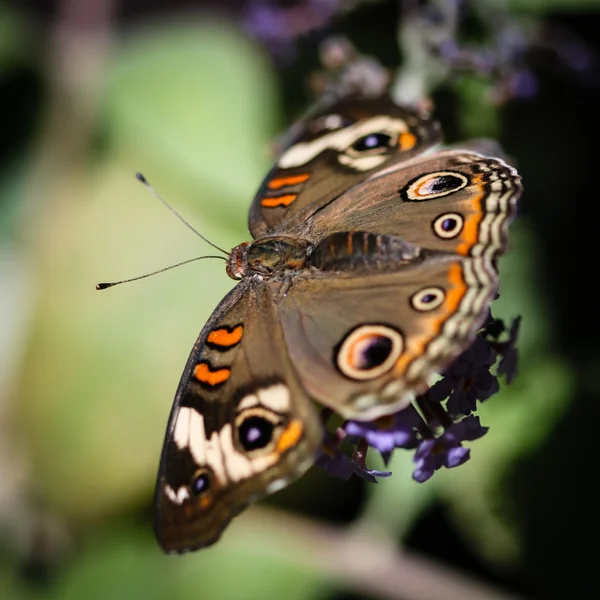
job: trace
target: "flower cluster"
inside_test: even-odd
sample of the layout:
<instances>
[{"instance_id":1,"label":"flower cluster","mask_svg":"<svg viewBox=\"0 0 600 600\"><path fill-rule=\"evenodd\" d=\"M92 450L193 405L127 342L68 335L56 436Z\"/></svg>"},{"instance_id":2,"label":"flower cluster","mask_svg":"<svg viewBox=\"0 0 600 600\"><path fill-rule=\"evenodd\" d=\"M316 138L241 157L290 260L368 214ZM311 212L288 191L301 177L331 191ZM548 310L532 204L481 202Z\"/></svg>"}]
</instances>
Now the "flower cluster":
<instances>
[{"instance_id":1,"label":"flower cluster","mask_svg":"<svg viewBox=\"0 0 600 600\"><path fill-rule=\"evenodd\" d=\"M261 0L255 0L248 3L243 20L243 24L248 32L262 41L277 58L284 59L294 54L294 43L300 37L325 27L331 22L338 12L351 8L357 2L350 2L346 0L308 0L292 2L276 2Z\"/></svg>"},{"instance_id":2,"label":"flower cluster","mask_svg":"<svg viewBox=\"0 0 600 600\"><path fill-rule=\"evenodd\" d=\"M486 401L499 390L499 378L504 377L509 384L517 374L517 341L521 318L514 319L508 328L503 321L491 317L479 332L473 344L455 360L438 381L406 408L396 413L371 422L347 421L333 433L328 433L321 452L316 461L317 465L334 475L346 479L355 474L369 481L376 481L376 477L388 477L391 472L370 470L366 465L367 448L372 447L379 451L387 463L396 448L415 450L413 479L423 483L442 467L453 468L466 462L470 456L470 449L463 446L463 442L476 440L488 432L475 414L478 402ZM345 453L340 446L349 440L356 443L352 454ZM323 421L328 421L329 412Z\"/></svg>"},{"instance_id":3,"label":"flower cluster","mask_svg":"<svg viewBox=\"0 0 600 600\"><path fill-rule=\"evenodd\" d=\"M540 65L542 55L546 66L575 74L585 83L592 80L591 75L596 65L593 50L569 30L530 21L517 20L504 8L488 3L463 0L449 0L441 3L427 2L411 18L418 26L422 42L449 71L471 73L490 81L489 100L497 104L520 98L531 98L537 94L539 84L537 76L531 68L533 64ZM486 34L480 43L468 43L462 30L468 28L464 25L476 23Z\"/></svg>"},{"instance_id":4,"label":"flower cluster","mask_svg":"<svg viewBox=\"0 0 600 600\"><path fill-rule=\"evenodd\" d=\"M447 0L443 2L429 1L404 3L399 13L399 26L412 32L411 39L419 49L414 49L415 55L425 54L452 73L467 72L490 81L489 100L498 104L517 98L530 98L538 92L538 79L531 66L544 64L557 70L573 73L585 83L595 80L596 58L590 47L569 30L546 24L518 20L496 3L461 0ZM315 32L325 30L342 15L360 7L366 0L251 0L247 5L241 22L249 34L260 40L271 52L273 56L283 61L293 59L299 39ZM469 43L465 31L474 21L485 34L481 42Z\"/></svg>"}]
</instances>

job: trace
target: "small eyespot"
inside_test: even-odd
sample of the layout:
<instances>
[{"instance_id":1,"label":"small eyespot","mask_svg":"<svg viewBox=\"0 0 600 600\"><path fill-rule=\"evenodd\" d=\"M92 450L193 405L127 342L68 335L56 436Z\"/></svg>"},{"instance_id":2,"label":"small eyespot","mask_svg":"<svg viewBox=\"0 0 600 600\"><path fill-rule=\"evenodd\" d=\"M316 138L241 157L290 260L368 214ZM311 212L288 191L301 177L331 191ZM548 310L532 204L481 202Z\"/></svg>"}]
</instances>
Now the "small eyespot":
<instances>
[{"instance_id":1,"label":"small eyespot","mask_svg":"<svg viewBox=\"0 0 600 600\"><path fill-rule=\"evenodd\" d=\"M461 173L457 172L452 172L444 171L426 174L420 177L411 183L406 189L405 194L409 200L426 200L444 196L458 191L468 185L469 181L467 177Z\"/></svg>"},{"instance_id":2,"label":"small eyespot","mask_svg":"<svg viewBox=\"0 0 600 600\"><path fill-rule=\"evenodd\" d=\"M460 214L454 213L448 213L441 215L435 219L432 225L435 234L439 237L445 239L451 239L457 236L462 230L464 223L464 219Z\"/></svg>"},{"instance_id":3,"label":"small eyespot","mask_svg":"<svg viewBox=\"0 0 600 600\"><path fill-rule=\"evenodd\" d=\"M351 147L354 151L362 153L389 147L391 139L391 137L384 133L371 133L360 138L355 142L353 143Z\"/></svg>"},{"instance_id":4,"label":"small eyespot","mask_svg":"<svg viewBox=\"0 0 600 600\"><path fill-rule=\"evenodd\" d=\"M276 424L267 419L257 415L251 415L241 422L238 429L238 434L239 440L243 448L248 452L266 447L272 442Z\"/></svg>"},{"instance_id":5,"label":"small eyespot","mask_svg":"<svg viewBox=\"0 0 600 600\"><path fill-rule=\"evenodd\" d=\"M200 495L206 492L210 489L210 479L208 473L203 471L196 475L193 482L192 486L192 490L195 495Z\"/></svg>"},{"instance_id":6,"label":"small eyespot","mask_svg":"<svg viewBox=\"0 0 600 600\"><path fill-rule=\"evenodd\" d=\"M382 375L391 369L403 350L403 337L398 331L388 326L380 325L361 325L345 336L335 354L334 359L338 367L343 374L352 379L363 380L370 380Z\"/></svg>"},{"instance_id":7,"label":"small eyespot","mask_svg":"<svg viewBox=\"0 0 600 600\"><path fill-rule=\"evenodd\" d=\"M442 304L445 298L445 293L443 289L438 287L427 287L417 292L411 297L410 302L413 308L421 312L434 310Z\"/></svg>"}]
</instances>

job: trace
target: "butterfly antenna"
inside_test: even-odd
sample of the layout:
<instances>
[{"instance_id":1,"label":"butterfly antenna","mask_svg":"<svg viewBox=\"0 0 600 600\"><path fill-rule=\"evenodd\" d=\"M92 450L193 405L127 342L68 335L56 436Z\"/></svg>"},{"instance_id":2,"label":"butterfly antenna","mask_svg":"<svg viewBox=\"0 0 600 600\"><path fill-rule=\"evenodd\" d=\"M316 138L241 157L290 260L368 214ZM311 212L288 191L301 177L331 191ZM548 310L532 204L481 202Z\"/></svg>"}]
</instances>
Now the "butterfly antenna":
<instances>
[{"instance_id":1,"label":"butterfly antenna","mask_svg":"<svg viewBox=\"0 0 600 600\"><path fill-rule=\"evenodd\" d=\"M227 255L230 253L210 241L194 228L189 222L184 219L182 215L169 204L153 187L141 172L136 173L136 178L147 187L152 194L160 201L184 224L199 237L214 248Z\"/></svg>"},{"instance_id":2,"label":"butterfly antenna","mask_svg":"<svg viewBox=\"0 0 600 600\"><path fill-rule=\"evenodd\" d=\"M103 290L121 284L139 280L167 271L192 262L204 259L215 259L228 260L222 256L202 256L186 260L152 272L143 275L128 279L109 283L98 283L96 286L96 290Z\"/></svg>"}]
</instances>

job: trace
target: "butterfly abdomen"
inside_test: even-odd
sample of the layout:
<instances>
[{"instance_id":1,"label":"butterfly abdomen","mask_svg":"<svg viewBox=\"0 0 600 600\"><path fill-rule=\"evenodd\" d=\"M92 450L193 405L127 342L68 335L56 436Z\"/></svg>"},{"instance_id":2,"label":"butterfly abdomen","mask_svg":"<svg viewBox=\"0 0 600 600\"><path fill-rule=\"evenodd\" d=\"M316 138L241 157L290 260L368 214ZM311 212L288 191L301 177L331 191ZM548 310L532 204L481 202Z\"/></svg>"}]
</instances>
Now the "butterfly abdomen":
<instances>
[{"instance_id":1,"label":"butterfly abdomen","mask_svg":"<svg viewBox=\"0 0 600 600\"><path fill-rule=\"evenodd\" d=\"M312 267L325 271L355 269L362 267L372 269L388 269L397 267L399 263L410 262L419 256L420 250L416 245L404 241L401 237L358 231L351 231L332 234L317 244L311 253L309 260Z\"/></svg>"}]
</instances>

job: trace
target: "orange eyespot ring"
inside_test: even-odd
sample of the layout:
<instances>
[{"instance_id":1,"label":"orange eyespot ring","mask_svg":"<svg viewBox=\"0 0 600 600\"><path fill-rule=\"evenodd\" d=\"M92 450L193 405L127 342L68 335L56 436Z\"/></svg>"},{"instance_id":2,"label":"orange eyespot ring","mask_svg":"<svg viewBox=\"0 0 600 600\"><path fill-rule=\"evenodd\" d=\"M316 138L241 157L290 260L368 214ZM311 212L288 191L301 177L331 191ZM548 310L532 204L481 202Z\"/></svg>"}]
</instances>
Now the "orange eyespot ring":
<instances>
[{"instance_id":1,"label":"orange eyespot ring","mask_svg":"<svg viewBox=\"0 0 600 600\"><path fill-rule=\"evenodd\" d=\"M364 381L374 379L391 370L404 349L404 339L400 332L390 326L377 324L366 324L358 327L348 333L339 345L334 357L335 362L342 374L351 379Z\"/></svg>"},{"instance_id":2,"label":"orange eyespot ring","mask_svg":"<svg viewBox=\"0 0 600 600\"><path fill-rule=\"evenodd\" d=\"M406 189L406 195L408 199L414 201L431 199L448 195L456 192L468 185L469 179L463 174L459 172L442 171L424 175L412 182Z\"/></svg>"}]
</instances>

